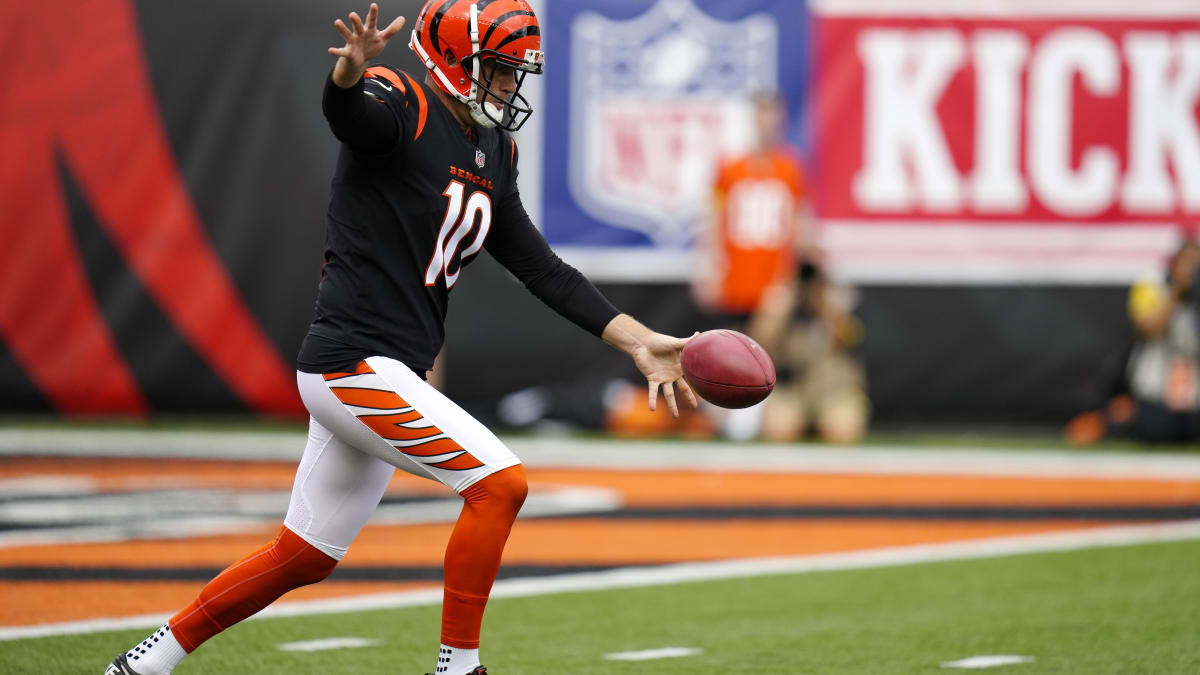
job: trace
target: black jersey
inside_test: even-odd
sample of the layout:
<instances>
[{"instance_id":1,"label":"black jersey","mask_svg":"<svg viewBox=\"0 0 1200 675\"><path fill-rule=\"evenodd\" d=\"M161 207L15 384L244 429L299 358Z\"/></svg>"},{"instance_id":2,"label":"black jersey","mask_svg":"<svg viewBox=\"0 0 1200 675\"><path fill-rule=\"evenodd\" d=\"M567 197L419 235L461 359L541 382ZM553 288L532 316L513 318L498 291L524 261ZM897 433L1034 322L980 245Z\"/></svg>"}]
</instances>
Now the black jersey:
<instances>
[{"instance_id":1,"label":"black jersey","mask_svg":"<svg viewBox=\"0 0 1200 675\"><path fill-rule=\"evenodd\" d=\"M518 152L514 140L504 131L476 127L465 133L451 112L423 82L397 69L375 65L355 87L341 89L327 79L322 107L333 131L343 143L332 182L323 270L312 324L299 352L298 367L309 373L343 369L370 355L390 356L420 373L429 369L442 346L449 294L466 266L482 250L486 250L553 309L597 336L618 312L579 272L556 257L528 218L516 187Z\"/></svg>"}]
</instances>

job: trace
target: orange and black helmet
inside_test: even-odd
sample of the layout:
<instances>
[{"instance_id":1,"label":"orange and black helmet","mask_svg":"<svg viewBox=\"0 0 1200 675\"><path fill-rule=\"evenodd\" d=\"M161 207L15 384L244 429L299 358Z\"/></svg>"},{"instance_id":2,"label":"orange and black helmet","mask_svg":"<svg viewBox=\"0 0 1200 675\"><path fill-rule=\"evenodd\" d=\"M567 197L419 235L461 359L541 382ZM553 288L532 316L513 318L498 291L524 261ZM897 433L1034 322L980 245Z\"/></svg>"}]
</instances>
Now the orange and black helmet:
<instances>
[{"instance_id":1,"label":"orange and black helmet","mask_svg":"<svg viewBox=\"0 0 1200 675\"><path fill-rule=\"evenodd\" d=\"M468 106L476 123L486 127L498 126L513 132L520 127L533 111L519 91L526 73L541 74L544 62L538 20L526 0L429 0L418 15L409 46L432 73L435 83L443 90ZM497 66L514 69L517 89L510 97L494 91L490 87Z\"/></svg>"}]
</instances>

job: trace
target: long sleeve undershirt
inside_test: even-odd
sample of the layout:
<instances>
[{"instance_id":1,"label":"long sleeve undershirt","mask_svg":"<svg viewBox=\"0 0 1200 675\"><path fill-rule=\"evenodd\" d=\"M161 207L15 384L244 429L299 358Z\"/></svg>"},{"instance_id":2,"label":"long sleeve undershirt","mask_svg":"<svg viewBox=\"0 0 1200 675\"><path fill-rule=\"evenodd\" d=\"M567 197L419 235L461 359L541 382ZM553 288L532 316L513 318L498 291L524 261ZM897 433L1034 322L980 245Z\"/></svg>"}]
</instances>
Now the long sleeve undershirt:
<instances>
[{"instance_id":1,"label":"long sleeve undershirt","mask_svg":"<svg viewBox=\"0 0 1200 675\"><path fill-rule=\"evenodd\" d=\"M492 256L522 282L532 294L565 318L595 335L600 336L607 324L620 313L577 269L561 260L551 249L540 232L534 226L523 207L518 192L514 191L500 202L496 217L506 224L500 232L493 232L486 241L485 247Z\"/></svg>"},{"instance_id":2,"label":"long sleeve undershirt","mask_svg":"<svg viewBox=\"0 0 1200 675\"><path fill-rule=\"evenodd\" d=\"M332 73L326 80L322 101L323 111L332 131L337 138L355 151L374 154L386 153L394 148L400 137L399 120L387 104L369 100L370 93L365 90L365 78L361 78L350 88L339 87L332 81Z\"/></svg>"}]
</instances>

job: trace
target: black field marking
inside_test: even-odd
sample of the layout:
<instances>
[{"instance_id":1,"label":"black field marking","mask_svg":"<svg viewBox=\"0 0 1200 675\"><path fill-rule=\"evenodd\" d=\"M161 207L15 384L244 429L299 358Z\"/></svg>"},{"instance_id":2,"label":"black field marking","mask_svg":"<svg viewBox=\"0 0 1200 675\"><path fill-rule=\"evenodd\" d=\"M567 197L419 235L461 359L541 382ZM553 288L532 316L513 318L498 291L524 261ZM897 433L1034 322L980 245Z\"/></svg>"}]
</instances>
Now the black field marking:
<instances>
[{"instance_id":1,"label":"black field marking","mask_svg":"<svg viewBox=\"0 0 1200 675\"><path fill-rule=\"evenodd\" d=\"M223 568L211 567L76 567L54 566L0 566L0 581L44 581L49 582L82 581L158 582L163 581L186 581L205 582L219 574ZM417 581L442 582L442 566L395 566L369 567L339 566L328 579L335 581L364 582L406 582ZM648 566L644 563L628 562L623 564L601 565L571 564L557 565L506 565L501 567L497 578L539 577L575 573L599 571L631 566Z\"/></svg>"},{"instance_id":2,"label":"black field marking","mask_svg":"<svg viewBox=\"0 0 1200 675\"><path fill-rule=\"evenodd\" d=\"M1133 505L1116 506L998 506L964 505L960 506L848 505L771 506L755 505L722 506L716 505L694 505L628 508L612 511L579 512L524 516L528 519L673 520L681 521L866 519L881 520L1014 521L1086 520L1091 521L1165 521L1200 519L1200 504L1156 505ZM63 521L31 523L0 519L0 533L28 531L52 531L73 527L113 524L111 519L88 520L85 515ZM395 495L383 498L381 504L389 505L432 503L447 501L444 497ZM211 509L201 514L208 515L225 511ZM172 513L172 517L182 518L186 513Z\"/></svg>"},{"instance_id":3,"label":"black field marking","mask_svg":"<svg viewBox=\"0 0 1200 675\"><path fill-rule=\"evenodd\" d=\"M864 519L994 521L1067 520L1095 520L1134 521L1179 520L1200 518L1200 504L1164 505L1086 506L984 506L822 505L800 506L693 506L641 507L591 513L554 514L535 517L542 518L594 518L616 520L717 520L740 519L763 520L790 519Z\"/></svg>"}]
</instances>

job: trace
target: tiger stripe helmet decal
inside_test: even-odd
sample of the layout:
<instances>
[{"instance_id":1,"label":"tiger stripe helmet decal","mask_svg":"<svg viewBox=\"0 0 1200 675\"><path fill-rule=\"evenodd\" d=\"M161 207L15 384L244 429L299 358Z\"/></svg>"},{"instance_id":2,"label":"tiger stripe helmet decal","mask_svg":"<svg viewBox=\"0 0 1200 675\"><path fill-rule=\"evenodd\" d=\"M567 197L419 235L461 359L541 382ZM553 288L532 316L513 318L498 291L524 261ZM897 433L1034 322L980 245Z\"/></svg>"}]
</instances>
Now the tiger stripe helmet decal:
<instances>
[{"instance_id":1,"label":"tiger stripe helmet decal","mask_svg":"<svg viewBox=\"0 0 1200 675\"><path fill-rule=\"evenodd\" d=\"M517 130L533 111L519 91L525 74L542 74L544 62L538 20L526 0L429 0L418 15L409 45L430 72L437 86L469 107L474 121L484 127L498 126L511 131ZM516 76L516 91L506 97L491 88L492 73L497 65L512 68Z\"/></svg>"}]
</instances>

